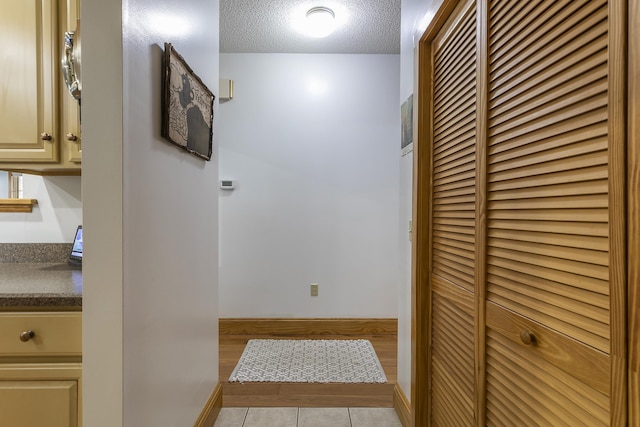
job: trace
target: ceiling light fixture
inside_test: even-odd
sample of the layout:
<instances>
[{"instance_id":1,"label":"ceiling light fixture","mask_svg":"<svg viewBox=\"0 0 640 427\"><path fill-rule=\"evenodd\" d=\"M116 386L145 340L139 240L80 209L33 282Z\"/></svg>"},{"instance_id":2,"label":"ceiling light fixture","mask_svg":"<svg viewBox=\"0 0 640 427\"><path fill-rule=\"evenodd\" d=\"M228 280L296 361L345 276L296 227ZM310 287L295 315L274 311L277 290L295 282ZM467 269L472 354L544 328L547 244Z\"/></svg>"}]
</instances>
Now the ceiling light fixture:
<instances>
[{"instance_id":1,"label":"ceiling light fixture","mask_svg":"<svg viewBox=\"0 0 640 427\"><path fill-rule=\"evenodd\" d=\"M306 14L306 20L307 26L306 30L308 35L319 38L326 37L334 30L335 24L335 14L330 8L324 7L312 7Z\"/></svg>"}]
</instances>

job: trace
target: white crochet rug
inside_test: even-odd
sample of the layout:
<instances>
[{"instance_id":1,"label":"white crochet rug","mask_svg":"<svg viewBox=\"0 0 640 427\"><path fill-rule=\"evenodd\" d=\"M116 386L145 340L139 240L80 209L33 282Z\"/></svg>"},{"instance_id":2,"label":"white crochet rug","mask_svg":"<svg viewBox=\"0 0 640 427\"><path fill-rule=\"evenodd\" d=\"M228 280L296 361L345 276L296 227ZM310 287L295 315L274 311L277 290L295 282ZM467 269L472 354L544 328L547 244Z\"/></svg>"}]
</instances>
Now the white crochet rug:
<instances>
[{"instance_id":1,"label":"white crochet rug","mask_svg":"<svg viewBox=\"0 0 640 427\"><path fill-rule=\"evenodd\" d=\"M256 339L249 341L237 365L229 378L229 382L285 382L308 383L386 383L386 377L371 343L367 340L296 340Z\"/></svg>"}]
</instances>

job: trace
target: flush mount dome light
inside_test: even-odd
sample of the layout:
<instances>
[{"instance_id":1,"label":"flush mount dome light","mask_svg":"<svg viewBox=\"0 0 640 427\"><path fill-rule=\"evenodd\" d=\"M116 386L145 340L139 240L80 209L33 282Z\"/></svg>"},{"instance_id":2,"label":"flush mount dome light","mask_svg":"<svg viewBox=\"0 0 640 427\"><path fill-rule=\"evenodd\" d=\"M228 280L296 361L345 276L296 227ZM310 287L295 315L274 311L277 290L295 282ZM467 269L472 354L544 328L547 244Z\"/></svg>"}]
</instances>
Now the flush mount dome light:
<instances>
[{"instance_id":1,"label":"flush mount dome light","mask_svg":"<svg viewBox=\"0 0 640 427\"><path fill-rule=\"evenodd\" d=\"M306 14L306 31L308 35L319 38L328 36L334 29L335 21L335 16L334 11L326 7L312 7Z\"/></svg>"}]
</instances>

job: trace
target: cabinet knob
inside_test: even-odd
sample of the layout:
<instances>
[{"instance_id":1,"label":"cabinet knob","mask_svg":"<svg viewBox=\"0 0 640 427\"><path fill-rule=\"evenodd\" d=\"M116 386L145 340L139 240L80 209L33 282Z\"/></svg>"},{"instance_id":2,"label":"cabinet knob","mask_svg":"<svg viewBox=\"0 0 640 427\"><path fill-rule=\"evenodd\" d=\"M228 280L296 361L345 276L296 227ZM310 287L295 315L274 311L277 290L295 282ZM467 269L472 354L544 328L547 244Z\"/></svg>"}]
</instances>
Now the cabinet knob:
<instances>
[{"instance_id":1,"label":"cabinet knob","mask_svg":"<svg viewBox=\"0 0 640 427\"><path fill-rule=\"evenodd\" d=\"M33 331L29 330L30 331L25 331L21 333L19 337L22 342L27 342L32 339L35 335L35 334Z\"/></svg>"},{"instance_id":2,"label":"cabinet knob","mask_svg":"<svg viewBox=\"0 0 640 427\"><path fill-rule=\"evenodd\" d=\"M520 337L522 342L526 345L528 345L535 344L537 340L535 335L527 329L523 329L520 333Z\"/></svg>"},{"instance_id":3,"label":"cabinet knob","mask_svg":"<svg viewBox=\"0 0 640 427\"><path fill-rule=\"evenodd\" d=\"M66 139L69 141L77 141L78 137L74 134L73 133L70 133L66 134Z\"/></svg>"},{"instance_id":4,"label":"cabinet knob","mask_svg":"<svg viewBox=\"0 0 640 427\"><path fill-rule=\"evenodd\" d=\"M41 140L47 141L51 141L52 140L52 136L49 134L45 132L40 135Z\"/></svg>"}]
</instances>

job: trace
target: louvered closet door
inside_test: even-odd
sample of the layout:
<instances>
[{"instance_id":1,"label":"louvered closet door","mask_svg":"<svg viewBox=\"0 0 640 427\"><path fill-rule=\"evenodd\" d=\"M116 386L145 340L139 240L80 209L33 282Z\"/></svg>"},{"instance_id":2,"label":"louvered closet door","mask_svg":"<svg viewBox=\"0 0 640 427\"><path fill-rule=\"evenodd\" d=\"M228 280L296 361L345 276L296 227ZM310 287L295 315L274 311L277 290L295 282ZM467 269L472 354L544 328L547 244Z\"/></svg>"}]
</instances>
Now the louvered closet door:
<instances>
[{"instance_id":1,"label":"louvered closet door","mask_svg":"<svg viewBox=\"0 0 640 427\"><path fill-rule=\"evenodd\" d=\"M611 119L608 106L610 84L608 3L603 0L528 1L492 0L489 4L489 85L488 162L487 334L486 341L487 425L530 426L592 426L609 424L611 407L612 341L612 267L616 262L611 235L612 208L611 185L625 185L611 182Z\"/></svg>"},{"instance_id":2,"label":"louvered closet door","mask_svg":"<svg viewBox=\"0 0 640 427\"><path fill-rule=\"evenodd\" d=\"M474 424L474 310L475 181L476 109L476 18L474 2L462 2L435 39L432 59L433 81L432 121L433 139L432 155L433 161L432 264L431 285L432 292L431 375L431 422L433 426L469 426Z\"/></svg>"}]
</instances>

